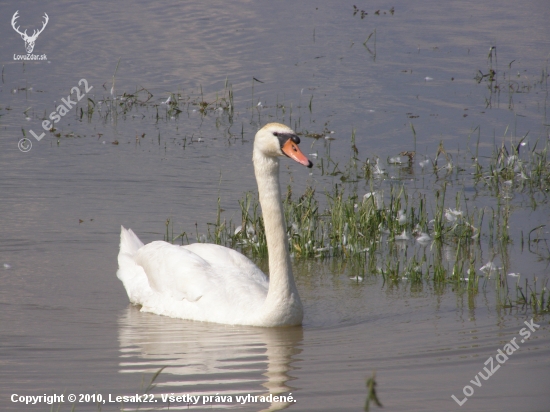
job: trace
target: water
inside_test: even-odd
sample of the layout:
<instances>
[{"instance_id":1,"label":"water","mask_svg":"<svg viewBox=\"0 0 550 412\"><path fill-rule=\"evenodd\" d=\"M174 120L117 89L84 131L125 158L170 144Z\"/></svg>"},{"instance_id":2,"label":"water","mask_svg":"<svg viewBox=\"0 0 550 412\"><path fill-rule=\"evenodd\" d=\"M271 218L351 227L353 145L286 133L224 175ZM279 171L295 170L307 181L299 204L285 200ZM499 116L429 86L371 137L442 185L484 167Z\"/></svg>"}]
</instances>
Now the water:
<instances>
[{"instance_id":1,"label":"water","mask_svg":"<svg viewBox=\"0 0 550 412\"><path fill-rule=\"evenodd\" d=\"M379 275L356 280L344 262L295 261L295 271L306 314L303 328L269 330L202 324L144 314L129 306L123 287L115 276L120 224L133 228L145 243L163 237L165 219L171 218L176 231L205 231L206 224L215 220L218 195L227 218L235 218L243 192L255 189L250 160L253 136L259 125L276 119L304 132L334 131L334 142L304 138L305 153L329 154L343 164L350 158L350 136L354 128L360 158L379 156L383 160L406 149L433 157L441 140L455 159L465 159L480 135L480 157L489 156L495 143L517 141L528 132L528 148L548 139L548 89L538 81L547 66L550 11L544 1L517 6L512 2L475 3L399 2L357 6L369 14L362 20L349 3L218 3L200 4L121 2L110 4L84 2L31 4L10 1L0 4L3 74L0 89L0 266L0 402L2 410L49 410L49 404L26 406L9 401L12 394L35 395L46 393L121 395L141 393L157 370L166 367L155 382L154 394L237 395L291 392L296 403L216 403L215 407L248 410L287 408L298 410L360 410L366 398L365 380L376 370L377 392L386 410L439 410L458 408L451 394L462 400L465 384L476 390L460 410L548 410L549 345L547 315L534 318L541 327L479 388L470 382L488 359L519 333L533 315L529 310L501 308L492 282L475 296L429 285L385 284ZM519 238L538 225L550 223L545 193L536 195L537 208L530 207L530 197L520 192L514 196L509 267L530 279L547 280L547 254L542 243L537 254L521 248ZM194 104L174 116L160 103L176 92L185 100L215 102L227 80L233 87L235 110L233 116L211 110L203 117ZM31 135L82 78L93 88L56 126L59 137L48 133L39 143ZM47 54L48 62L14 62L13 54L24 54L24 43L8 23L17 9L21 28L40 28L43 11L49 14L49 23L37 39L34 54ZM282 168L282 183L291 180L296 194L313 181L321 192L339 177L322 176L319 167L309 171L286 162ZM109 105L98 103L109 96L118 61L114 89L117 96L144 88L154 95L146 102L116 116L108 115ZM496 46L493 67L523 93L490 92L486 80L476 83L475 74L489 72L489 47ZM468 178L450 176L451 194L462 189L477 206L495 207L488 190L478 190ZM414 163L413 172L384 165L410 188L429 191L434 183ZM27 154L16 149L23 129L33 145ZM86 114L89 96L97 106L90 120ZM94 404L76 404L76 411L98 410ZM490 258L490 249L484 244L481 266ZM102 405L103 410L117 410L119 403ZM371 191L369 182L360 182L360 190ZM183 402L170 408L187 409Z\"/></svg>"}]
</instances>

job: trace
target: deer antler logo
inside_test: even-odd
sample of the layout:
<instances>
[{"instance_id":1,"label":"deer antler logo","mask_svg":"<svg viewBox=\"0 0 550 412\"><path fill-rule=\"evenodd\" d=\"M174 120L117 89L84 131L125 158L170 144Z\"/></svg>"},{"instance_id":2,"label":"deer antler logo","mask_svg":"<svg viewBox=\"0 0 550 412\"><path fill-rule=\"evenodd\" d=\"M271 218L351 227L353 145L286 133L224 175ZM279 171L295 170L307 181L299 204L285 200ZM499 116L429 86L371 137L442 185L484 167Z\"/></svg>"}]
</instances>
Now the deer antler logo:
<instances>
[{"instance_id":1,"label":"deer antler logo","mask_svg":"<svg viewBox=\"0 0 550 412\"><path fill-rule=\"evenodd\" d=\"M16 11L13 16L11 21L13 29L19 34L20 34L22 38L25 42L25 47L28 54L32 53L35 45L35 42L39 34L43 31L47 24L49 20L48 14L44 13L44 18L45 20L41 29L39 30L34 30L32 36L27 36L27 29L23 32L19 31L19 26L16 27L16 20L19 18L18 11Z\"/></svg>"}]
</instances>

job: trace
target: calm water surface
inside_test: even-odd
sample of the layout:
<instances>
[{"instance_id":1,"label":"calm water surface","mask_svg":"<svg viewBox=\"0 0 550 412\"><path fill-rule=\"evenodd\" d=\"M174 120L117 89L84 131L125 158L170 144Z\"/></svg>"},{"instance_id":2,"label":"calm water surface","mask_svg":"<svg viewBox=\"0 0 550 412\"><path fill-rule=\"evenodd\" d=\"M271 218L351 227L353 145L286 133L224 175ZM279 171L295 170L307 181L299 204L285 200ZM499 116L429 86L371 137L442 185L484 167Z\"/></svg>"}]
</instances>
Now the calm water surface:
<instances>
[{"instance_id":1,"label":"calm water surface","mask_svg":"<svg viewBox=\"0 0 550 412\"><path fill-rule=\"evenodd\" d=\"M49 411L51 406L11 403L10 395L75 394L129 395L143 392L158 369L165 367L151 393L158 395L152 409L168 409L160 394L231 395L234 401L194 406L198 408L257 410L362 410L366 396L365 380L376 370L377 390L385 411L549 411L550 345L548 315L534 318L540 326L481 388L470 383L488 359L519 333L533 314L524 308L502 309L491 281L474 296L427 284L413 287L406 282L391 286L372 273L359 281L345 263L295 260L295 274L306 312L303 328L272 330L196 323L145 314L130 305L116 274L120 224L130 227L146 242L162 238L166 219L193 235L215 219L218 195L227 218L235 218L243 192L255 189L251 163L252 139L258 127L270 121L283 122L302 132L334 132L334 142L304 138L305 152L346 162L350 155L350 137L354 129L360 158L386 158L407 149L433 157L441 141L455 159L467 159L479 136L479 156L489 156L495 144L516 142L528 132L528 149L545 142L549 135L548 89L541 80L550 56L550 8L545 0L518 5L514 2L396 2L354 3L369 15L354 14L353 2L211 2L207 4L171 2L39 2L4 1L0 5L0 56L3 67L0 97L0 405L2 411ZM509 254L510 271L520 272L531 281L548 279L548 255L532 253L521 247L520 237L535 227L550 224L550 209L544 193L533 200L517 194L509 230L514 241ZM48 133L39 143L30 135L82 79L94 88L86 95L97 105L91 118L85 115L89 104L85 98L56 124L58 136ZM235 108L233 115L213 110L203 117L193 104L174 116L162 103L175 92L184 100L214 102L228 81L232 86ZM282 183L292 182L295 194L314 183L320 193L336 181L316 167L310 171L283 161ZM12 56L25 53L24 42L9 24L17 9L22 30L40 27L44 11L50 22L36 40L34 54L47 54L47 61L21 63ZM145 104L111 117L107 102L112 89L115 96L146 88L152 95ZM492 92L474 76L489 71L488 52L495 45L492 65L522 93ZM408 171L387 165L388 170L411 189L430 191L433 183L416 164ZM488 193L476 189L467 178L449 178L451 196L463 189L478 207L495 208ZM291 392L296 403L236 403L236 395L260 395ZM462 399L465 384L476 391L461 408L450 397ZM33 144L28 154L17 150L23 131ZM96 404L76 404L76 411L97 411ZM125 408L146 410L150 405L125 404ZM119 403L101 405L102 410L119 410ZM187 409L190 405L176 402L169 410ZM483 245L483 262L490 260L490 249ZM361 182L359 190L370 191L372 182ZM72 410L67 402L59 410Z\"/></svg>"}]
</instances>

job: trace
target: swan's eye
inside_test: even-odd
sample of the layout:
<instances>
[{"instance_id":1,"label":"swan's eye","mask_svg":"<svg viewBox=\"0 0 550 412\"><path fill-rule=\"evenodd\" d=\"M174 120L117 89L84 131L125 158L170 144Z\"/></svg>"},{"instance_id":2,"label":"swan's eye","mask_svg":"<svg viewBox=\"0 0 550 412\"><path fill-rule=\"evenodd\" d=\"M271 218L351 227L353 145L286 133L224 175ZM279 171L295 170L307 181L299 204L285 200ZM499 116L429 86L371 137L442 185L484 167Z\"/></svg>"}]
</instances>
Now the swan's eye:
<instances>
[{"instance_id":1,"label":"swan's eye","mask_svg":"<svg viewBox=\"0 0 550 412\"><path fill-rule=\"evenodd\" d=\"M272 132L273 135L278 138L281 148L286 144L289 142L291 142L295 144L299 144L300 142L300 138L296 135L292 133L273 131L275 132Z\"/></svg>"}]
</instances>

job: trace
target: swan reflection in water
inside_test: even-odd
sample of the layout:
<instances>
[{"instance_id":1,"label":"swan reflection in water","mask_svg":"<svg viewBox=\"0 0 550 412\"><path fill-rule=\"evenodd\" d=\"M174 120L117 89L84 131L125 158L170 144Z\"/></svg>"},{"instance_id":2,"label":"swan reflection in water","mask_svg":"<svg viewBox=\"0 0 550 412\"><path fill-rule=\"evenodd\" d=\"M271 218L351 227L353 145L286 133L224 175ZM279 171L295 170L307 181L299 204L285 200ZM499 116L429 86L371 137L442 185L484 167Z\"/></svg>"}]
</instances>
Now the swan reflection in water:
<instances>
[{"instance_id":1,"label":"swan reflection in water","mask_svg":"<svg viewBox=\"0 0 550 412\"><path fill-rule=\"evenodd\" d=\"M272 410L280 410L290 407L294 402L248 403L241 405L236 400L236 396L247 396L287 395L294 390L287 383L293 379L289 374L296 360L295 356L300 353L303 331L301 327L277 328L266 328L224 325L182 320L140 312L136 306L129 306L119 318L120 373L134 373L151 376L161 368L166 367L156 380L155 397L161 402L160 394L168 394L201 396L197 404L178 403L170 405L170 409L211 408L213 403L203 404L202 396L231 396L233 401L214 405L217 409L221 407ZM156 402L155 407L161 406Z\"/></svg>"}]
</instances>

